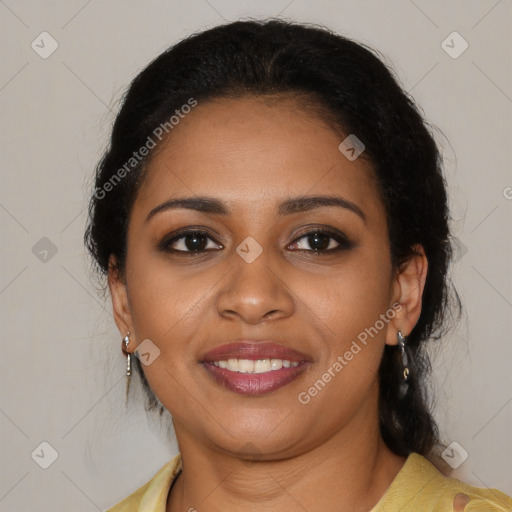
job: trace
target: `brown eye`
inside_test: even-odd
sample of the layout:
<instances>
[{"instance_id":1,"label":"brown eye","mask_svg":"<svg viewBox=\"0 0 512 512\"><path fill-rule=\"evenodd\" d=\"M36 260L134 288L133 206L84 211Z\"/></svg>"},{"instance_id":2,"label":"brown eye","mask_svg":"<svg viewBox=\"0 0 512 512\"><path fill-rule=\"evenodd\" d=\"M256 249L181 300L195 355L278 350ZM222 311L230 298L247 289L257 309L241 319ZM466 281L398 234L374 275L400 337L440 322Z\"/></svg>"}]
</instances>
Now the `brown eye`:
<instances>
[{"instance_id":1,"label":"brown eye","mask_svg":"<svg viewBox=\"0 0 512 512\"><path fill-rule=\"evenodd\" d=\"M340 232L333 232L326 230L315 230L303 234L292 243L292 250L302 250L311 252L328 253L351 248L353 247L353 243L349 241L347 237Z\"/></svg>"},{"instance_id":2,"label":"brown eye","mask_svg":"<svg viewBox=\"0 0 512 512\"><path fill-rule=\"evenodd\" d=\"M182 232L182 233L169 239L164 240L160 245L160 249L168 252L191 253L196 253L214 250L218 250L223 248L223 246L217 243L211 238L207 232L194 230Z\"/></svg>"}]
</instances>

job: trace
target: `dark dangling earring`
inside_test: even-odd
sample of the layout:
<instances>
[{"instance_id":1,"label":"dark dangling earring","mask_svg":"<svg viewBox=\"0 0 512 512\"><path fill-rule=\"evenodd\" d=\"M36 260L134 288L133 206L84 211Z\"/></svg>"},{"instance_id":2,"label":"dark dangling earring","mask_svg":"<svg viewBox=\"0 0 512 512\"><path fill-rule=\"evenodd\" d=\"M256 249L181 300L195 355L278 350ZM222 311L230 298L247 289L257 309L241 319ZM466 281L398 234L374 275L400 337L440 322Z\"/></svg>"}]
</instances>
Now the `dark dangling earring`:
<instances>
[{"instance_id":1,"label":"dark dangling earring","mask_svg":"<svg viewBox=\"0 0 512 512\"><path fill-rule=\"evenodd\" d=\"M398 341L401 351L403 370L403 380L407 382L410 372L408 366L408 358L406 350L406 346L407 336L403 335L401 331L398 331L397 335Z\"/></svg>"},{"instance_id":2,"label":"dark dangling earring","mask_svg":"<svg viewBox=\"0 0 512 512\"><path fill-rule=\"evenodd\" d=\"M399 344L401 353L403 370L400 388L402 395L406 393L409 383L409 374L410 374L408 357L406 348L407 336L398 331L397 335L398 343Z\"/></svg>"}]
</instances>

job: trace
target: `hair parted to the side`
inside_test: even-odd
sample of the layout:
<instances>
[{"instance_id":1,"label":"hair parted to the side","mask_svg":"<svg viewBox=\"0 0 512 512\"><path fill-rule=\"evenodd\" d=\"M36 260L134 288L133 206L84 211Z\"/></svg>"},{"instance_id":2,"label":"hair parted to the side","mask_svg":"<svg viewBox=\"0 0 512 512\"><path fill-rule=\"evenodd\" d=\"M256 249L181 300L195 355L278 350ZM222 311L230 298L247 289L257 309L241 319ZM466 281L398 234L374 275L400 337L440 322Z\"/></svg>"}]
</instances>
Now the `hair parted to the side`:
<instances>
[{"instance_id":1,"label":"hair parted to the side","mask_svg":"<svg viewBox=\"0 0 512 512\"><path fill-rule=\"evenodd\" d=\"M379 373L380 385L379 416L382 436L393 453L404 456L412 452L428 455L438 442L438 430L431 414L426 379L431 368L425 351L425 341L440 338L446 326L451 296L458 307L458 298L447 277L451 251L446 189L442 171L442 158L429 128L412 99L400 86L377 51L320 27L272 19L261 21L242 21L219 26L188 37L167 50L150 63L131 83L113 127L110 144L96 169L95 194L91 197L85 243L102 275L108 274L110 254L115 256L118 271L123 275L126 253L126 239L129 217L149 156L135 165L105 194L98 194L131 157L133 152L144 145L157 126L164 123L191 98L200 103L210 99L248 95L293 95L309 106L315 106L317 114L346 134L355 134L366 146L363 156L374 172L386 210L392 262L397 269L412 255L417 244L423 245L429 265L419 321L408 337L410 372L408 390L404 397L400 395L401 357L396 347L386 345ZM148 397L148 410L160 404L147 383L139 360L135 358L134 365L141 378Z\"/></svg>"}]
</instances>

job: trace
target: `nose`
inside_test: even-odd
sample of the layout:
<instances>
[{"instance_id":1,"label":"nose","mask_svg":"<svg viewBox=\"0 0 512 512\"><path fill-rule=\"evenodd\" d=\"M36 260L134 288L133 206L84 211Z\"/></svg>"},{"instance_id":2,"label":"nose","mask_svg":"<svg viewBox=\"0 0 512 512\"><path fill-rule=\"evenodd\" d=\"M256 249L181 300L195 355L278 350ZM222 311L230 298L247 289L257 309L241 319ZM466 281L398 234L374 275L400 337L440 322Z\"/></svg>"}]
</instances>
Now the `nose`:
<instances>
[{"instance_id":1,"label":"nose","mask_svg":"<svg viewBox=\"0 0 512 512\"><path fill-rule=\"evenodd\" d=\"M255 261L248 263L237 254L234 255L234 269L229 274L217 296L217 310L220 316L227 319L234 319L249 324L257 324L264 321L286 318L294 313L294 299L293 294L288 285L284 282L282 274L270 267L270 262L264 251Z\"/></svg>"}]
</instances>

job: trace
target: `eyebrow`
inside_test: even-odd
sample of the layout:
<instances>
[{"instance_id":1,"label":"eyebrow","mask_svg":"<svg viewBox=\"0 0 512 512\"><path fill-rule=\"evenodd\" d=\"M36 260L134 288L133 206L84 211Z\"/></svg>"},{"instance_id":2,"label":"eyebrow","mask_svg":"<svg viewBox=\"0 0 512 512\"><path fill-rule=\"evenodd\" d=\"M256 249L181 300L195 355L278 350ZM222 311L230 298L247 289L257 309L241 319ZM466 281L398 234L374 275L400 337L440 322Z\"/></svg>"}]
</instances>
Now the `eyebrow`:
<instances>
[{"instance_id":1,"label":"eyebrow","mask_svg":"<svg viewBox=\"0 0 512 512\"><path fill-rule=\"evenodd\" d=\"M282 216L309 211L322 207L340 207L353 212L366 222L366 216L362 210L355 204L339 196L330 195L312 196L303 195L289 198L280 203L278 210L278 215ZM200 196L195 197L185 197L168 200L152 209L146 218L146 222L150 220L153 216L161 212L173 209L183 208L211 214L222 215L229 215L231 210L220 200L212 197Z\"/></svg>"},{"instance_id":2,"label":"eyebrow","mask_svg":"<svg viewBox=\"0 0 512 512\"><path fill-rule=\"evenodd\" d=\"M322 207L332 207L332 206L344 208L358 215L362 220L366 222L366 217L363 211L355 204L339 196L330 195L314 196L308 196L304 195L287 199L279 205L278 214L281 215L289 215L295 213L308 211Z\"/></svg>"}]
</instances>

